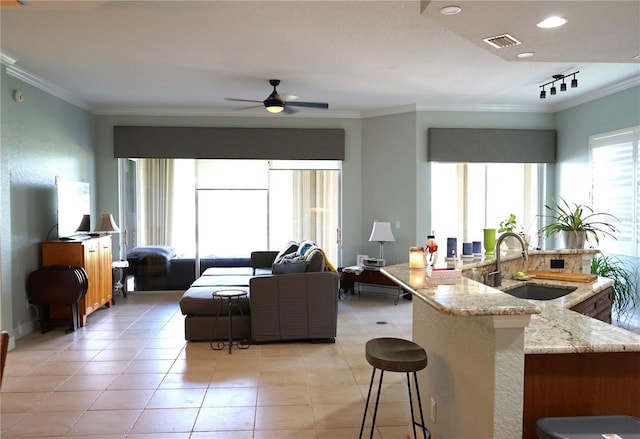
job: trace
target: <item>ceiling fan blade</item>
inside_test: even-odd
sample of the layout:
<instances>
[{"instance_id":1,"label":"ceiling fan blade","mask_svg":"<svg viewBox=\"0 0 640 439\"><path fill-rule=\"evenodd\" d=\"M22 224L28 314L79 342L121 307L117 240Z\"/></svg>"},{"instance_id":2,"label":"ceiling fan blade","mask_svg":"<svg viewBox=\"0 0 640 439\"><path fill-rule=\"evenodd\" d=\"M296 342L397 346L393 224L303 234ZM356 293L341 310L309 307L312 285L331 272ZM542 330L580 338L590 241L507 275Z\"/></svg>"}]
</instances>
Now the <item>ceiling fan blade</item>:
<instances>
[{"instance_id":1,"label":"ceiling fan blade","mask_svg":"<svg viewBox=\"0 0 640 439\"><path fill-rule=\"evenodd\" d=\"M256 100L252 100L235 98L226 98L224 99L228 101L243 102L262 103L263 101Z\"/></svg>"},{"instance_id":2,"label":"ceiling fan blade","mask_svg":"<svg viewBox=\"0 0 640 439\"><path fill-rule=\"evenodd\" d=\"M232 109L235 111L249 110L250 109L260 108L262 107L263 109L263 105L255 105L251 106L236 108Z\"/></svg>"},{"instance_id":3,"label":"ceiling fan blade","mask_svg":"<svg viewBox=\"0 0 640 439\"><path fill-rule=\"evenodd\" d=\"M294 114L299 112L294 108L293 109L289 104L285 105L284 112L287 114Z\"/></svg>"},{"instance_id":4,"label":"ceiling fan blade","mask_svg":"<svg viewBox=\"0 0 640 439\"><path fill-rule=\"evenodd\" d=\"M287 101L286 104L288 106L305 107L309 108L313 108L328 109L328 103L313 102L291 101L292 102Z\"/></svg>"}]
</instances>

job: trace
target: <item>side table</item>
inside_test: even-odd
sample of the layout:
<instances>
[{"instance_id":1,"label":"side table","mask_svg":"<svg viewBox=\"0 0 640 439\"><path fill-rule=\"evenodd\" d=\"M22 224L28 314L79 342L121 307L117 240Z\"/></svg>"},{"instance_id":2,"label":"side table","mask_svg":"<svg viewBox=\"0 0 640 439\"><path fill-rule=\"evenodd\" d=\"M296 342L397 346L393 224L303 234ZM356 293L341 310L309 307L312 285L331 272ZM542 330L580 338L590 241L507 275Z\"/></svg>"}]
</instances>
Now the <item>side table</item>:
<instances>
[{"instance_id":1,"label":"side table","mask_svg":"<svg viewBox=\"0 0 640 439\"><path fill-rule=\"evenodd\" d=\"M128 261L124 260L125 261L112 261L112 271L113 291L113 295L120 291L125 299L127 296L127 284L126 286L127 274L129 265Z\"/></svg>"},{"instance_id":2,"label":"side table","mask_svg":"<svg viewBox=\"0 0 640 439\"><path fill-rule=\"evenodd\" d=\"M361 291L360 286L361 283L367 284L390 286L395 287L397 291L393 294L389 293L376 293L378 294L394 296L394 303L396 306L401 296L404 295L404 290L393 281L378 270L365 269L360 272L342 271L340 273L340 283L341 297L349 293L354 294L356 288L356 284L358 284L357 289L359 295Z\"/></svg>"},{"instance_id":3,"label":"side table","mask_svg":"<svg viewBox=\"0 0 640 439\"><path fill-rule=\"evenodd\" d=\"M234 343L233 339L232 308L236 307L239 311L241 316L243 316L242 308L238 301L241 299L247 297L247 292L243 290L221 290L213 292L212 296L214 300L220 300L224 302L218 308L218 312L212 326L211 332L210 347L214 350L221 350L228 346L229 354L231 354L232 346L234 345L239 349L248 349L250 346L250 339L244 344L241 340ZM228 321L228 342L222 342L219 339L214 347L213 335L220 316L220 313L225 304L226 301Z\"/></svg>"}]
</instances>

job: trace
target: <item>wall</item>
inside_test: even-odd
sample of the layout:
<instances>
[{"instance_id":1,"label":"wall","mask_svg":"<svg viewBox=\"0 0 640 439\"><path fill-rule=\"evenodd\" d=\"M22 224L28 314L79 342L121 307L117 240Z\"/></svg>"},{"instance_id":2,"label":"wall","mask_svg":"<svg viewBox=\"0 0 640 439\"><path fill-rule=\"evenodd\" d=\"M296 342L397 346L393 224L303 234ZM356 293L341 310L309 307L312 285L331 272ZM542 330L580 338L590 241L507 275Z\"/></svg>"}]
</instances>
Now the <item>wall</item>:
<instances>
[{"instance_id":1,"label":"wall","mask_svg":"<svg viewBox=\"0 0 640 439\"><path fill-rule=\"evenodd\" d=\"M384 256L388 265L408 261L409 246L415 246L416 202L416 183L417 179L415 137L415 112L369 118L363 120L362 181L362 226L359 238L363 254L373 257L379 257L380 245L376 242L368 242L374 220L391 222L395 242L384 244Z\"/></svg>"},{"instance_id":2,"label":"wall","mask_svg":"<svg viewBox=\"0 0 640 439\"><path fill-rule=\"evenodd\" d=\"M640 85L587 103L558 112L555 116L558 134L558 148L556 182L558 194L572 202L590 204L591 175L589 166L590 162L589 136L597 134L640 125Z\"/></svg>"},{"instance_id":3,"label":"wall","mask_svg":"<svg viewBox=\"0 0 640 439\"><path fill-rule=\"evenodd\" d=\"M13 336L18 337L32 331L35 314L32 308L28 310L25 285L28 274L41 265L41 242L49 236L56 238L57 207L55 185L56 175L62 179L89 182L92 189L92 205L95 207L94 116L87 112L27 84L6 73L6 68L2 65L1 98L0 203L1 283L2 328L10 331ZM14 102L11 95L14 89L22 90L24 102Z\"/></svg>"}]
</instances>

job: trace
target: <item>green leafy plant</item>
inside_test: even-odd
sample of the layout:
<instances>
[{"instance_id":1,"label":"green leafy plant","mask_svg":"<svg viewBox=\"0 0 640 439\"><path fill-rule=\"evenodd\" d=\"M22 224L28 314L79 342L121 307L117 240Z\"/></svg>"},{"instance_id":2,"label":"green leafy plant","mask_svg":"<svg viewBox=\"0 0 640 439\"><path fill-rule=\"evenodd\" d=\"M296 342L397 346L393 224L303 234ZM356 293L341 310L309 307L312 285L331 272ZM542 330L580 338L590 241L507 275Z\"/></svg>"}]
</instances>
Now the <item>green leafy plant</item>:
<instances>
[{"instance_id":1,"label":"green leafy plant","mask_svg":"<svg viewBox=\"0 0 640 439\"><path fill-rule=\"evenodd\" d=\"M618 321L630 318L640 302L640 297L638 294L638 272L634 267L615 256L609 256L602 254L596 254L591 261L591 273L614 280L612 288L612 295L613 309L616 315Z\"/></svg>"},{"instance_id":2,"label":"green leafy plant","mask_svg":"<svg viewBox=\"0 0 640 439\"><path fill-rule=\"evenodd\" d=\"M608 213L596 213L590 206L573 203L569 203L561 197L559 198L560 202L552 196L553 205L544 204L549 214L538 215L551 221L540 229L547 237L564 231L573 232L585 232L585 236L588 241L591 236L598 244L600 236L606 235L616 239L613 233L618 232L618 229L609 222L604 221L605 218L615 221L619 221L616 217Z\"/></svg>"},{"instance_id":3,"label":"green leafy plant","mask_svg":"<svg viewBox=\"0 0 640 439\"><path fill-rule=\"evenodd\" d=\"M508 218L500 222L499 227L497 230L498 233L511 232L518 233L522 237L528 247L529 243L529 238L525 232L523 226L518 226L515 214L511 213ZM515 246L517 241L513 238L509 237L506 241ZM517 232L516 229L520 229Z\"/></svg>"},{"instance_id":4,"label":"green leafy plant","mask_svg":"<svg viewBox=\"0 0 640 439\"><path fill-rule=\"evenodd\" d=\"M509 232L513 232L516 228L517 227L516 216L515 214L511 213L508 218L500 222L498 230L498 233Z\"/></svg>"}]
</instances>

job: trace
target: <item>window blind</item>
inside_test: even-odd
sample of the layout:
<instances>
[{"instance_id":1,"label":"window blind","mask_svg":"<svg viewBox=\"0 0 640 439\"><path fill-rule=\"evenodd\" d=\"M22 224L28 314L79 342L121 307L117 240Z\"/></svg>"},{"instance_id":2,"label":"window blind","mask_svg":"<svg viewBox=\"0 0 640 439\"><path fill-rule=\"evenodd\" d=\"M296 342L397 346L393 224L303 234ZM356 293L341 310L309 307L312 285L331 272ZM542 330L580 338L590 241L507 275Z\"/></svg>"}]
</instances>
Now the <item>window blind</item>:
<instances>
[{"instance_id":1,"label":"window blind","mask_svg":"<svg viewBox=\"0 0 640 439\"><path fill-rule=\"evenodd\" d=\"M629 129L590 137L592 173L592 206L595 212L604 212L609 213L617 217L620 222L612 222L620 231L616 234L617 240L606 237L601 240L600 246L603 251L627 255L640 255L640 242L639 211L640 201L638 176L640 170L638 161L639 135L640 129Z\"/></svg>"}]
</instances>

